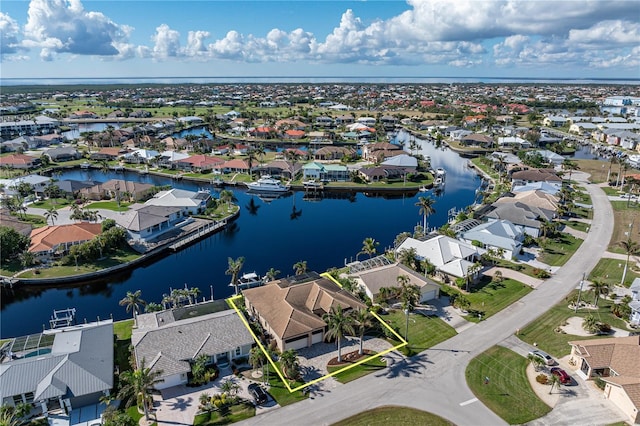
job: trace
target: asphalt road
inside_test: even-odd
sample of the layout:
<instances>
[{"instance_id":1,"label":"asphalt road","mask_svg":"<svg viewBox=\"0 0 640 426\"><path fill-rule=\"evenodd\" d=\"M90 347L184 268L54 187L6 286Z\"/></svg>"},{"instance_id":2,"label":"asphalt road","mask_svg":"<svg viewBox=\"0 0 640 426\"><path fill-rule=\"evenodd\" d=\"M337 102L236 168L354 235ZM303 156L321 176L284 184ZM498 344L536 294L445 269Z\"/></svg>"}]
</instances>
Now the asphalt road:
<instances>
[{"instance_id":1,"label":"asphalt road","mask_svg":"<svg viewBox=\"0 0 640 426\"><path fill-rule=\"evenodd\" d=\"M321 425L330 424L365 410L385 405L399 405L412 407L431 412L443 417L459 426L502 425L506 423L475 398L466 383L464 374L467 365L475 356L512 335L517 328L522 328L565 297L569 292L577 287L584 273L588 273L595 266L606 250L613 231L612 208L607 197L599 187L587 183L586 188L592 199L594 215L588 236L572 258L549 279L519 301L495 315L448 340L409 359L405 359L396 354L391 356L389 368L321 394L312 393L312 398L247 420L242 424L269 425ZM569 413L559 422L566 424L589 424L588 405L584 410ZM586 175L575 171L572 178L586 182Z\"/></svg>"}]
</instances>

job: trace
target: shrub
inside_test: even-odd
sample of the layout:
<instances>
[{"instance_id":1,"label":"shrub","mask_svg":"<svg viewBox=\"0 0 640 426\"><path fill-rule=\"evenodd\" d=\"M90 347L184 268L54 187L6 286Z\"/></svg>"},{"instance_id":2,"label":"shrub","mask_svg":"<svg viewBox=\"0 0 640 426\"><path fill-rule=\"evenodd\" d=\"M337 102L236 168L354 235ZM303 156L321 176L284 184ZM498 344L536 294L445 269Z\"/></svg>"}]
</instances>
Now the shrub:
<instances>
[{"instance_id":1,"label":"shrub","mask_svg":"<svg viewBox=\"0 0 640 426\"><path fill-rule=\"evenodd\" d=\"M599 329L601 333L608 333L611 331L611 327L610 324L606 323L600 323L599 325Z\"/></svg>"},{"instance_id":2,"label":"shrub","mask_svg":"<svg viewBox=\"0 0 640 426\"><path fill-rule=\"evenodd\" d=\"M541 384L547 384L549 379L548 380L548 376L545 374L542 373L536 376L536 381Z\"/></svg>"},{"instance_id":3,"label":"shrub","mask_svg":"<svg viewBox=\"0 0 640 426\"><path fill-rule=\"evenodd\" d=\"M599 389L604 390L605 386L606 386L606 382L603 381L600 377L596 377L594 381L594 382Z\"/></svg>"}]
</instances>

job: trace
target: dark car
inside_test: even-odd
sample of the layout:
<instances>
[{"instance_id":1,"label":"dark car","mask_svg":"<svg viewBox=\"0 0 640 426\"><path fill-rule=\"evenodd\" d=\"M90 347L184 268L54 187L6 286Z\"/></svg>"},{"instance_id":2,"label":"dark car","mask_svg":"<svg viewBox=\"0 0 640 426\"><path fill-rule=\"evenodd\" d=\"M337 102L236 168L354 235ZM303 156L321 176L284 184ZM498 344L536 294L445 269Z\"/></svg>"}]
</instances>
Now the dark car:
<instances>
[{"instance_id":1,"label":"dark car","mask_svg":"<svg viewBox=\"0 0 640 426\"><path fill-rule=\"evenodd\" d=\"M255 383L253 383L248 386L248 390L250 394L253 398L256 404L259 405L266 403L268 400L268 395L261 386Z\"/></svg>"},{"instance_id":2,"label":"dark car","mask_svg":"<svg viewBox=\"0 0 640 426\"><path fill-rule=\"evenodd\" d=\"M571 378L566 372L566 371L558 367L554 367L550 369L551 373L559 378L561 383L564 384L568 384L572 382Z\"/></svg>"}]
</instances>

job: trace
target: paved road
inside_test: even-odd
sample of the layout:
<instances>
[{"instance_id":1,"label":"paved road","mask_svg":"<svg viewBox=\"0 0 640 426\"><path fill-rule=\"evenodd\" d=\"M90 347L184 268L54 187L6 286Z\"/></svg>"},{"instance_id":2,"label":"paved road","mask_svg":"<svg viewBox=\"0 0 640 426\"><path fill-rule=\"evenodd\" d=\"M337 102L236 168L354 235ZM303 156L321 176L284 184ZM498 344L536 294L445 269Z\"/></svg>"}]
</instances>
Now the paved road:
<instances>
[{"instance_id":1,"label":"paved road","mask_svg":"<svg viewBox=\"0 0 640 426\"><path fill-rule=\"evenodd\" d=\"M461 426L470 425L502 425L506 423L476 399L467 386L464 375L466 366L476 355L510 337L517 328L522 328L564 297L578 285L583 273L591 270L606 250L613 231L612 209L608 199L602 190L594 185L585 185L593 201L594 215L589 235L573 257L549 279L519 301L488 319L462 332L456 336L410 359L393 358L390 367L380 373L375 373L307 400L250 419L243 424L267 425L276 424L330 424L359 412L384 405L403 405L435 413ZM585 406L580 410L554 413L553 423L558 424L589 424L589 406ZM586 181L585 173L574 173L574 178ZM616 415L612 412L612 419L616 421Z\"/></svg>"}]
</instances>

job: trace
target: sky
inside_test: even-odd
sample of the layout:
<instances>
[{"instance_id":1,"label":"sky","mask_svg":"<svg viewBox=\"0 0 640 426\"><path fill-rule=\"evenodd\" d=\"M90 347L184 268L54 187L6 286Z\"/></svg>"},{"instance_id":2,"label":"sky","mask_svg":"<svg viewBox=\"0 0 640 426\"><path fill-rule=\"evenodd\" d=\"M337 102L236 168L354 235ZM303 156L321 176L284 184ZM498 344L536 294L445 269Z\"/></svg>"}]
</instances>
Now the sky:
<instances>
[{"instance_id":1,"label":"sky","mask_svg":"<svg viewBox=\"0 0 640 426\"><path fill-rule=\"evenodd\" d=\"M289 1L199 0L162 1L148 0L2 0L0 7L0 53L2 78L215 77L336 77L430 77L597 78L640 79L640 0L365 0L359 1L293 0Z\"/></svg>"}]
</instances>

